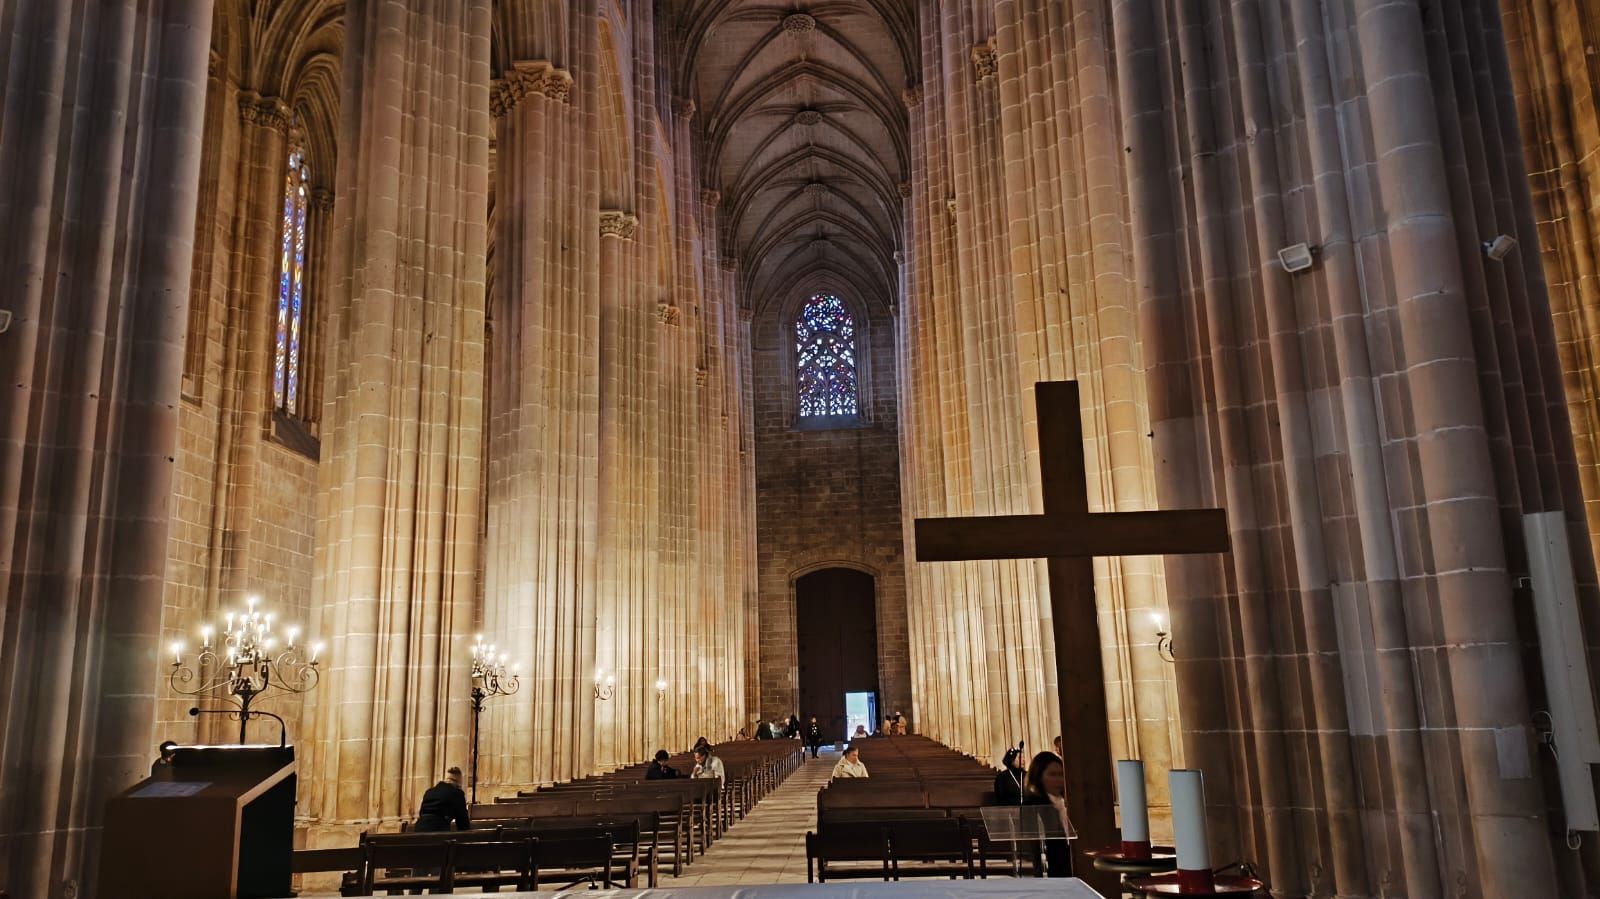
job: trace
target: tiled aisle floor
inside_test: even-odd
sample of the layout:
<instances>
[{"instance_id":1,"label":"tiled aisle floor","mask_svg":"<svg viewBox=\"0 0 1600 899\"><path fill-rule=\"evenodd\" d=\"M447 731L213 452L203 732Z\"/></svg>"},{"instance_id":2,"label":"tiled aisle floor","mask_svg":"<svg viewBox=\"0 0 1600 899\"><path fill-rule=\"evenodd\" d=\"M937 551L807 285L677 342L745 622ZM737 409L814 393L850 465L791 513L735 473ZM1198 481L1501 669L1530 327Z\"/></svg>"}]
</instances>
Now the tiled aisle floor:
<instances>
[{"instance_id":1,"label":"tiled aisle floor","mask_svg":"<svg viewBox=\"0 0 1600 899\"><path fill-rule=\"evenodd\" d=\"M806 882L805 833L816 826L816 794L826 782L837 760L837 754L824 750L819 760L809 759L774 791L757 803L749 815L737 822L705 855L697 857L681 878L663 877L660 886L707 886Z\"/></svg>"}]
</instances>

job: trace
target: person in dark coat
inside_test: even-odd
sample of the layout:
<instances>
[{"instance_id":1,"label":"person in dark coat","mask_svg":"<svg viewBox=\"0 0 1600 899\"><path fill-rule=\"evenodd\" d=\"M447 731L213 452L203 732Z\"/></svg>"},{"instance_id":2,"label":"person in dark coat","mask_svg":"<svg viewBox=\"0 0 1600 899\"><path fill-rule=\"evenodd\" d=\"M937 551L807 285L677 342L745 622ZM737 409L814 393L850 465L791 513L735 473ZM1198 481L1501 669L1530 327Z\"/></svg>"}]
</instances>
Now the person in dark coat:
<instances>
[{"instance_id":1,"label":"person in dark coat","mask_svg":"<svg viewBox=\"0 0 1600 899\"><path fill-rule=\"evenodd\" d=\"M462 773L460 767L450 767L447 772L446 777L424 793L415 828L419 832L431 832L450 831L453 823L456 830L469 830L471 826L466 797L461 785Z\"/></svg>"},{"instance_id":2,"label":"person in dark coat","mask_svg":"<svg viewBox=\"0 0 1600 899\"><path fill-rule=\"evenodd\" d=\"M792 714L788 721L787 737L793 739L803 739L800 726L801 722L796 715Z\"/></svg>"},{"instance_id":3,"label":"person in dark coat","mask_svg":"<svg viewBox=\"0 0 1600 899\"><path fill-rule=\"evenodd\" d=\"M676 778L680 776L676 769L667 764L670 757L669 753L664 749L660 749L655 755L653 762L649 768L646 775L647 780Z\"/></svg>"},{"instance_id":4,"label":"person in dark coat","mask_svg":"<svg viewBox=\"0 0 1600 899\"><path fill-rule=\"evenodd\" d=\"M810 749L813 759L818 758L820 745L823 741L823 734L815 716L811 716L805 732L805 740Z\"/></svg>"},{"instance_id":5,"label":"person in dark coat","mask_svg":"<svg viewBox=\"0 0 1600 899\"><path fill-rule=\"evenodd\" d=\"M173 764L175 750L178 744L170 740L162 742L158 747L159 757L151 766L151 774L154 775L164 768L172 766Z\"/></svg>"},{"instance_id":6,"label":"person in dark coat","mask_svg":"<svg viewBox=\"0 0 1600 899\"><path fill-rule=\"evenodd\" d=\"M1023 750L1020 746L1006 750L1003 759L1003 769L995 776L994 789L997 803L1003 805L1017 805L1022 803L1027 773L1022 762Z\"/></svg>"},{"instance_id":7,"label":"person in dark coat","mask_svg":"<svg viewBox=\"0 0 1600 899\"><path fill-rule=\"evenodd\" d=\"M768 740L773 739L774 735L771 723L763 720L758 727L756 733L756 740Z\"/></svg>"},{"instance_id":8,"label":"person in dark coat","mask_svg":"<svg viewBox=\"0 0 1600 899\"><path fill-rule=\"evenodd\" d=\"M1070 835L1071 831L1066 809L1064 761L1053 752L1042 752L1035 756L1028 768L1023 805L1050 805L1059 815L1063 827ZM1073 876L1070 840L1053 839L1045 841L1045 860L1048 878Z\"/></svg>"}]
</instances>

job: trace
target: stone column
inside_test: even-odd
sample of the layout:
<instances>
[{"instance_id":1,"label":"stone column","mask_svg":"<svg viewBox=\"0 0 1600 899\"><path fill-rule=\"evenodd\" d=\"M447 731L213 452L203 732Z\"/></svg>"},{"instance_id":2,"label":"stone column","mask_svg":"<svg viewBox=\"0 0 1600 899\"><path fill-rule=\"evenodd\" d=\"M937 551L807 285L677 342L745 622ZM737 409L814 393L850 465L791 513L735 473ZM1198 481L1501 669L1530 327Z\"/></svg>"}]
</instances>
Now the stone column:
<instances>
[{"instance_id":1,"label":"stone column","mask_svg":"<svg viewBox=\"0 0 1600 899\"><path fill-rule=\"evenodd\" d=\"M345 7L345 61L334 233L328 256L332 294L349 300L329 313L330 348L323 418L320 512L325 531L317 549L313 594L326 651L323 681L311 698L313 745L303 809L329 841L349 841L332 829L368 829L414 815L422 792L450 765L467 765L467 673L477 572L489 120L490 1L352 0Z\"/></svg>"},{"instance_id":2,"label":"stone column","mask_svg":"<svg viewBox=\"0 0 1600 899\"><path fill-rule=\"evenodd\" d=\"M157 647L194 241L212 4L207 0L175 0L154 11L133 0L18 0L6 9L12 44L0 85L5 101L0 136L0 269L12 322L0 343L0 582L0 780L0 879L15 896L77 896L92 879L97 823L105 799L145 776L154 750L152 725L163 654Z\"/></svg>"},{"instance_id":3,"label":"stone column","mask_svg":"<svg viewBox=\"0 0 1600 899\"><path fill-rule=\"evenodd\" d=\"M290 109L280 100L243 91L237 103L240 123L236 202L223 334L222 387L218 400L218 444L212 476L212 525L209 538L210 580L206 606L195 610L197 618L222 606L241 607L247 595L267 589L267 604L274 605L269 586L250 583L251 526L261 514L255 502L262 444L272 428L272 373L283 234L284 184Z\"/></svg>"},{"instance_id":4,"label":"stone column","mask_svg":"<svg viewBox=\"0 0 1600 899\"><path fill-rule=\"evenodd\" d=\"M591 163L593 117L584 104L593 99L569 72L541 59L512 63L495 86L494 100L497 134L494 406L490 415L489 556L486 571L484 633L525 664L521 691L496 705L485 719L485 783L506 791L589 774L594 764L596 702L591 694L594 673L597 575L601 289L599 274L598 171Z\"/></svg>"}]
</instances>

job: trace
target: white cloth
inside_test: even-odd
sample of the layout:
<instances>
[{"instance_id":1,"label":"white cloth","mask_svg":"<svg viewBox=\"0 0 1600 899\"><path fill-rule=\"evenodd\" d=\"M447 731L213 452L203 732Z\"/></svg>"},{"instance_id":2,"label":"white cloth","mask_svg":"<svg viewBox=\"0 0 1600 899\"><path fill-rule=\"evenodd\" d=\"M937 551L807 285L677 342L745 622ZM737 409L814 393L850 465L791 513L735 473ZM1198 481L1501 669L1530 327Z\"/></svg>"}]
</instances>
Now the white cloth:
<instances>
[{"instance_id":1,"label":"white cloth","mask_svg":"<svg viewBox=\"0 0 1600 899\"><path fill-rule=\"evenodd\" d=\"M838 762L832 772L831 778L868 778L868 772L864 764L859 761L851 762L848 757L843 757Z\"/></svg>"},{"instance_id":2,"label":"white cloth","mask_svg":"<svg viewBox=\"0 0 1600 899\"><path fill-rule=\"evenodd\" d=\"M507 894L506 899L517 897L556 899L881 899L967 899L971 897L1006 897L1010 899L1105 899L1102 895L1077 878L1048 879L1044 878L994 878L968 881L872 882L853 883L839 882L733 886L673 887L638 890L576 890L568 892Z\"/></svg>"},{"instance_id":3,"label":"white cloth","mask_svg":"<svg viewBox=\"0 0 1600 899\"><path fill-rule=\"evenodd\" d=\"M706 762L696 765L690 777L701 779L710 778L716 778L719 782L725 780L725 768L720 758L713 755L707 757Z\"/></svg>"}]
</instances>

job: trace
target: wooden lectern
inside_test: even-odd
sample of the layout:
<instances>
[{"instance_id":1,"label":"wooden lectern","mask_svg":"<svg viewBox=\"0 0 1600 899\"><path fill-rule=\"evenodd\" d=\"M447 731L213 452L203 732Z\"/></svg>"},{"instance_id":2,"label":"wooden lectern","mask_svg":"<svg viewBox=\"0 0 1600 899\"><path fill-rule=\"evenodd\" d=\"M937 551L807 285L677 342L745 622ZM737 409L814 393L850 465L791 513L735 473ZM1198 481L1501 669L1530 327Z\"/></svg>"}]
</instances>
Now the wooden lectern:
<instances>
[{"instance_id":1,"label":"wooden lectern","mask_svg":"<svg viewBox=\"0 0 1600 899\"><path fill-rule=\"evenodd\" d=\"M102 853L98 870L98 896L137 899L265 899L290 896L294 813L297 783L293 747L228 745L177 747L172 764L107 802Z\"/></svg>"}]
</instances>

